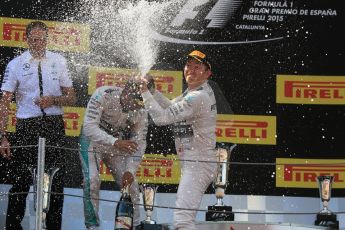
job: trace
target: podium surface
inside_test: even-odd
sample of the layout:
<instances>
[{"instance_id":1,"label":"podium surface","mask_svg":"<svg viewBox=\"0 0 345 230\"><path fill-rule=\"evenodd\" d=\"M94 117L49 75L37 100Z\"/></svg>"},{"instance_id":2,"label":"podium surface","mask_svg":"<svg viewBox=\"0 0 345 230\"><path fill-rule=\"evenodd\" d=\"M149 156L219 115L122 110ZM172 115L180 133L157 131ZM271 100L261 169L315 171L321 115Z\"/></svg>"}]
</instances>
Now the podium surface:
<instances>
[{"instance_id":1,"label":"podium surface","mask_svg":"<svg viewBox=\"0 0 345 230\"><path fill-rule=\"evenodd\" d=\"M231 222L197 222L197 229L200 230L246 230L250 229L261 230L303 230L322 229L326 230L327 228L328 227L323 227L311 225L303 225L288 223L254 223L248 222L235 221Z\"/></svg>"}]
</instances>

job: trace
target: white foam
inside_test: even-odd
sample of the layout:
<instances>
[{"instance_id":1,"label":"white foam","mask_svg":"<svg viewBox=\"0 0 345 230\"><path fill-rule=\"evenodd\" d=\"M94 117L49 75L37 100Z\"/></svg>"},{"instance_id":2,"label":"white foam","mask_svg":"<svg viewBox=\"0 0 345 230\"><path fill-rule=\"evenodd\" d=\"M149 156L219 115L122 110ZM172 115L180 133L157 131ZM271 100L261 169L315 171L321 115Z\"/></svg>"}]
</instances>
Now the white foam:
<instances>
[{"instance_id":1,"label":"white foam","mask_svg":"<svg viewBox=\"0 0 345 230\"><path fill-rule=\"evenodd\" d=\"M134 69L138 69L141 75L145 75L152 67L155 64L160 47L160 42L153 39L150 33L151 29L158 30L164 27L169 18L168 12L172 12L172 9L183 0L174 0L157 2L144 0L136 1L124 1L102 0L98 1L90 0L83 0L81 4L81 9L85 18L86 23L92 25L91 53L88 57L90 64L101 66L123 66Z\"/></svg>"}]
</instances>

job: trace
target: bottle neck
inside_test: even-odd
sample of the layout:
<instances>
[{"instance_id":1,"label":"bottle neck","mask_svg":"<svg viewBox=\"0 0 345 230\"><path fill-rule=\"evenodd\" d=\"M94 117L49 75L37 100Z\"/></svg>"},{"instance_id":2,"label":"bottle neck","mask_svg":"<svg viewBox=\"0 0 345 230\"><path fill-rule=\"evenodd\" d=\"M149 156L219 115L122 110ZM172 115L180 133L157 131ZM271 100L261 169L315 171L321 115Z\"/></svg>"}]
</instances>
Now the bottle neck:
<instances>
[{"instance_id":1,"label":"bottle neck","mask_svg":"<svg viewBox=\"0 0 345 230\"><path fill-rule=\"evenodd\" d=\"M122 188L122 193L126 193L129 194L129 189L130 185L127 185Z\"/></svg>"},{"instance_id":2,"label":"bottle neck","mask_svg":"<svg viewBox=\"0 0 345 230\"><path fill-rule=\"evenodd\" d=\"M122 199L127 198L131 199L130 198L130 196L129 189L130 185L126 185L128 186L123 187L121 191L121 195L122 193L121 197Z\"/></svg>"}]
</instances>

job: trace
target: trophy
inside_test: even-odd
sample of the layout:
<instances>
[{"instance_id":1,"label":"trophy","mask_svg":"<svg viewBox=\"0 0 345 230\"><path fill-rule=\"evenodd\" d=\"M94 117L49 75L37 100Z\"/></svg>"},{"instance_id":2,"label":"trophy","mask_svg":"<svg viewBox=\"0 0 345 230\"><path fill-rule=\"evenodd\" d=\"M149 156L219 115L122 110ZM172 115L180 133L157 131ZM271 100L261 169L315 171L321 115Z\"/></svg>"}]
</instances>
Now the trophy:
<instances>
[{"instance_id":1,"label":"trophy","mask_svg":"<svg viewBox=\"0 0 345 230\"><path fill-rule=\"evenodd\" d=\"M60 169L58 168L52 168L48 170L48 173L45 172L43 175L43 204L42 223L42 229L47 229L46 226L46 216L49 210L50 200L51 191L52 181L55 175ZM33 175L34 191L34 203L36 204L37 194L37 180L36 169L32 169L34 170L30 170ZM34 207L36 212L36 205Z\"/></svg>"},{"instance_id":2,"label":"trophy","mask_svg":"<svg viewBox=\"0 0 345 230\"><path fill-rule=\"evenodd\" d=\"M332 183L334 178L333 176L318 176L317 178L320 196L322 203L323 207L321 211L317 214L317 218L315 222L315 225L322 226L334 227L335 229L339 229L339 223L336 216L333 212L330 211L328 207L331 196Z\"/></svg>"},{"instance_id":3,"label":"trophy","mask_svg":"<svg viewBox=\"0 0 345 230\"><path fill-rule=\"evenodd\" d=\"M208 210L206 213L206 221L234 221L234 213L232 213L232 207L224 205L223 199L225 196L225 191L228 184L228 162L230 158L231 151L236 147L236 144L229 149L229 151L225 148L217 148L217 172L215 181L213 182L213 186L215 190L215 193L217 200L216 204L212 206L208 206Z\"/></svg>"},{"instance_id":4,"label":"trophy","mask_svg":"<svg viewBox=\"0 0 345 230\"><path fill-rule=\"evenodd\" d=\"M155 197L158 186L151 184L144 184L140 186L142 192L143 198L143 203L144 209L146 213L146 219L140 223L142 224L141 225L142 229L146 230L147 229L151 230L158 229L162 229L157 224L155 220L152 219L153 208L154 202Z\"/></svg>"}]
</instances>

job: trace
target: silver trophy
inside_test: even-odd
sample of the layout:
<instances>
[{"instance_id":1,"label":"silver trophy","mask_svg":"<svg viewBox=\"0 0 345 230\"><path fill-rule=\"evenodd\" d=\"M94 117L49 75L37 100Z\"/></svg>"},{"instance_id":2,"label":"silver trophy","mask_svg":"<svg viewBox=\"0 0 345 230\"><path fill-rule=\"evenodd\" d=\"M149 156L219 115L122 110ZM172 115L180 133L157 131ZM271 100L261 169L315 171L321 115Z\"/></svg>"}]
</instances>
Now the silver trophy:
<instances>
[{"instance_id":1,"label":"silver trophy","mask_svg":"<svg viewBox=\"0 0 345 230\"><path fill-rule=\"evenodd\" d=\"M217 148L217 172L215 180L213 183L213 187L214 187L217 200L216 204L212 206L208 206L208 211L206 214L206 221L217 221L234 220L234 215L232 212L232 207L224 205L223 199L225 196L225 191L228 185L228 175L229 167L228 163L230 158L231 152L236 146L236 144L227 149L225 148Z\"/></svg>"},{"instance_id":2,"label":"silver trophy","mask_svg":"<svg viewBox=\"0 0 345 230\"><path fill-rule=\"evenodd\" d=\"M333 176L326 175L324 176L318 176L317 178L319 190L319 192L323 207L321 211L317 214L317 218L315 222L316 225L320 226L324 226L333 227L337 229L339 228L339 223L335 214L331 211L328 209L330 198L331 200L331 195L332 185L334 178Z\"/></svg>"},{"instance_id":3,"label":"silver trophy","mask_svg":"<svg viewBox=\"0 0 345 230\"><path fill-rule=\"evenodd\" d=\"M215 193L217 200L217 204L216 202L215 206L224 206L223 198L225 197L225 190L228 184L227 180L228 176L228 154L227 150L223 148L219 148L217 151L217 162L218 160L217 171L216 180L214 181L213 186L215 189Z\"/></svg>"},{"instance_id":4,"label":"silver trophy","mask_svg":"<svg viewBox=\"0 0 345 230\"><path fill-rule=\"evenodd\" d=\"M318 176L319 191L321 200L323 205L323 209L319 212L320 214L329 215L333 213L328 209L329 202L331 197L331 193L332 185L334 177L332 176Z\"/></svg>"},{"instance_id":5,"label":"silver trophy","mask_svg":"<svg viewBox=\"0 0 345 230\"><path fill-rule=\"evenodd\" d=\"M155 222L152 218L154 201L157 189L158 189L158 186L151 184L144 184L140 186L142 192L143 198L143 203L144 209L146 213L146 219L143 221L142 222L143 225L148 225L146 224L152 225L156 224L156 220Z\"/></svg>"},{"instance_id":6,"label":"silver trophy","mask_svg":"<svg viewBox=\"0 0 345 230\"><path fill-rule=\"evenodd\" d=\"M43 176L43 204L42 223L42 229L47 229L46 224L46 216L49 210L51 192L52 182L55 175L60 169L58 168L52 168L48 170L48 173L45 172ZM34 203L36 204L37 195L37 178L36 169L32 169L30 170L33 176L34 192ZM36 212L36 205L35 204L34 208Z\"/></svg>"}]
</instances>

